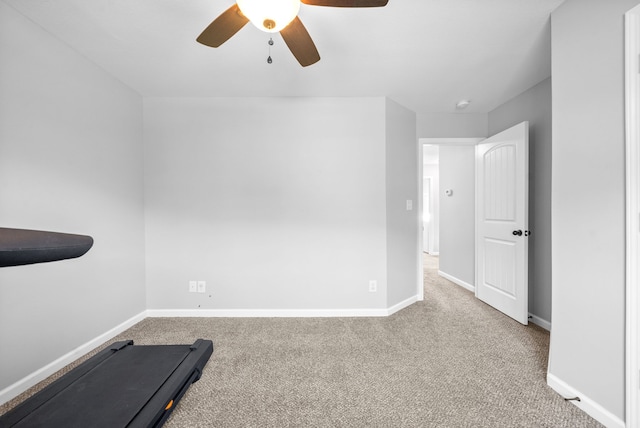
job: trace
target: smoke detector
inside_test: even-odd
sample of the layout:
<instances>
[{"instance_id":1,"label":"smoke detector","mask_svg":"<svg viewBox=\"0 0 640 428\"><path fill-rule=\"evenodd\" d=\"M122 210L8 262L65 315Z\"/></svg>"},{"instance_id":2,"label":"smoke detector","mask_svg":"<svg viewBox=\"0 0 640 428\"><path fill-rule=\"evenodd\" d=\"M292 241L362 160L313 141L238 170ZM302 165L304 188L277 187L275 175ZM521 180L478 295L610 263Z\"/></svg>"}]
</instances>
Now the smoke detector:
<instances>
[{"instance_id":1,"label":"smoke detector","mask_svg":"<svg viewBox=\"0 0 640 428\"><path fill-rule=\"evenodd\" d=\"M470 103L470 100L461 100L455 105L456 110L462 110L468 107Z\"/></svg>"}]
</instances>

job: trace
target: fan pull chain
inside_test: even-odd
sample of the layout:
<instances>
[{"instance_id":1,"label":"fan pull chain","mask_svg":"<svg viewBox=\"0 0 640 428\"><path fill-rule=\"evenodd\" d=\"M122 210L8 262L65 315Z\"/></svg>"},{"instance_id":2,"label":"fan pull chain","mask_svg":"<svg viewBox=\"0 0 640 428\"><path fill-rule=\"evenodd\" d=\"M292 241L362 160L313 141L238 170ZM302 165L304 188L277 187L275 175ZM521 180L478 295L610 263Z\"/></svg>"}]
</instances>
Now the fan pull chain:
<instances>
[{"instance_id":1,"label":"fan pull chain","mask_svg":"<svg viewBox=\"0 0 640 428\"><path fill-rule=\"evenodd\" d=\"M271 45L272 47L274 43L272 38L270 38L268 42L269 48L269 55L267 59L267 63L270 64L273 62L270 54L271 50Z\"/></svg>"}]
</instances>

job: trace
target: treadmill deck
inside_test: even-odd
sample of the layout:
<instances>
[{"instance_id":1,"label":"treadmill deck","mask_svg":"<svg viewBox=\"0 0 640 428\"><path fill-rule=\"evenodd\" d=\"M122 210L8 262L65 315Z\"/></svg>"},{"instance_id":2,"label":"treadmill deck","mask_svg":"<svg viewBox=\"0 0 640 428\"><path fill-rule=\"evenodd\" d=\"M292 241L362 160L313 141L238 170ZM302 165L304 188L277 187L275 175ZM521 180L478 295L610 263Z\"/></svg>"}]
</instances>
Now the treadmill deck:
<instances>
[{"instance_id":1,"label":"treadmill deck","mask_svg":"<svg viewBox=\"0 0 640 428\"><path fill-rule=\"evenodd\" d=\"M86 361L13 409L0 417L0 427L159 427L164 423L179 400L191 384L200 378L203 368L213 352L213 343L209 340L198 339L193 345L133 345L133 341L118 342Z\"/></svg>"}]
</instances>

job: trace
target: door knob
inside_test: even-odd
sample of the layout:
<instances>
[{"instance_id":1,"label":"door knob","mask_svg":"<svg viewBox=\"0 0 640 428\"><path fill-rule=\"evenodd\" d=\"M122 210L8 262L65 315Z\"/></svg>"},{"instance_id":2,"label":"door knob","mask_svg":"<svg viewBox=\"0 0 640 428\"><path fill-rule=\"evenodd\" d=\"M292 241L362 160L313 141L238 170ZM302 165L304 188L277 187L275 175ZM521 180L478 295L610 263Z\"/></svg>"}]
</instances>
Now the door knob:
<instances>
[{"instance_id":1,"label":"door knob","mask_svg":"<svg viewBox=\"0 0 640 428\"><path fill-rule=\"evenodd\" d=\"M522 230L515 230L511 233L515 236L522 236L523 233Z\"/></svg>"}]
</instances>

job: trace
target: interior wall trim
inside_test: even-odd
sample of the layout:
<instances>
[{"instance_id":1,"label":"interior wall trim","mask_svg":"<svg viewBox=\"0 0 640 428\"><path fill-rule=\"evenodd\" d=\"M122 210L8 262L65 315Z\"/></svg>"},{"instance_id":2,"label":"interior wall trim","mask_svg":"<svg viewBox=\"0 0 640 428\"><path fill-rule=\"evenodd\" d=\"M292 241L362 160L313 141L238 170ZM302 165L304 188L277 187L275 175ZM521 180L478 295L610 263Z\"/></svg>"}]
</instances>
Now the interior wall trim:
<instances>
[{"instance_id":1,"label":"interior wall trim","mask_svg":"<svg viewBox=\"0 0 640 428\"><path fill-rule=\"evenodd\" d=\"M301 318L318 317L382 317L387 316L386 309L151 309L147 311L149 317L167 317L171 318L190 317L217 318L278 318L297 317Z\"/></svg>"},{"instance_id":2,"label":"interior wall trim","mask_svg":"<svg viewBox=\"0 0 640 428\"><path fill-rule=\"evenodd\" d=\"M459 145L474 146L485 139L487 138L482 137L465 137L463 138L450 137L446 138L419 138L419 143L422 145L428 144L429 145Z\"/></svg>"},{"instance_id":3,"label":"interior wall trim","mask_svg":"<svg viewBox=\"0 0 640 428\"><path fill-rule=\"evenodd\" d=\"M440 276L456 284L471 292L475 293L475 286L455 277L440 270L438 272L439 276Z\"/></svg>"},{"instance_id":4,"label":"interior wall trim","mask_svg":"<svg viewBox=\"0 0 640 428\"><path fill-rule=\"evenodd\" d=\"M402 301L394 305L393 305L386 310L386 316L392 315L393 314L415 303L420 300L424 300L418 298L420 297L416 295Z\"/></svg>"},{"instance_id":5,"label":"interior wall trim","mask_svg":"<svg viewBox=\"0 0 640 428\"><path fill-rule=\"evenodd\" d=\"M546 330L550 332L551 330L551 322L548 321L538 316L531 313L529 313L530 321L531 322Z\"/></svg>"},{"instance_id":6,"label":"interior wall trim","mask_svg":"<svg viewBox=\"0 0 640 428\"><path fill-rule=\"evenodd\" d=\"M473 293L475 293L475 289L474 285L470 284L455 277L444 272L439 270L438 273L440 276L452 282ZM548 331L551 331L551 323L533 314L529 313L530 318L530 322L531 322Z\"/></svg>"},{"instance_id":7,"label":"interior wall trim","mask_svg":"<svg viewBox=\"0 0 640 428\"><path fill-rule=\"evenodd\" d=\"M565 398L570 398L579 397L581 401L571 400L570 402L604 425L609 428L625 428L625 422L607 410L595 401L582 393L551 373L547 373L547 384L560 395Z\"/></svg>"},{"instance_id":8,"label":"interior wall trim","mask_svg":"<svg viewBox=\"0 0 640 428\"><path fill-rule=\"evenodd\" d=\"M256 318L309 318L316 317L320 318L335 317L386 317L418 301L417 295L410 298L397 304L385 309L151 309L146 312L149 317L208 317L245 318L249 317Z\"/></svg>"},{"instance_id":9,"label":"interior wall trim","mask_svg":"<svg viewBox=\"0 0 640 428\"><path fill-rule=\"evenodd\" d=\"M626 311L625 332L626 349L625 353L626 389L625 418L628 427L640 427L640 361L640 321L639 317L640 307L640 291L638 287L640 280L639 264L640 250L640 109L640 6L637 6L625 14L625 102L626 200Z\"/></svg>"},{"instance_id":10,"label":"interior wall trim","mask_svg":"<svg viewBox=\"0 0 640 428\"><path fill-rule=\"evenodd\" d=\"M424 165L423 161L424 155L424 146L418 141L417 147L418 155L416 160L417 164L417 170L418 174L417 179L417 189L418 197L416 202L418 211L417 222L418 237L417 242L417 267L416 286L417 300L422 301L424 300L424 263L423 252L425 244L424 239L424 226L423 222L424 212L423 188L424 174Z\"/></svg>"},{"instance_id":11,"label":"interior wall trim","mask_svg":"<svg viewBox=\"0 0 640 428\"><path fill-rule=\"evenodd\" d=\"M27 390L94 349L141 321L147 317L145 310L106 332L83 344L57 359L0 391L0 404L4 404Z\"/></svg>"},{"instance_id":12,"label":"interior wall trim","mask_svg":"<svg viewBox=\"0 0 640 428\"><path fill-rule=\"evenodd\" d=\"M288 317L386 317L417 302L419 296L414 296L385 309L289 309L280 310L248 309L156 309L146 310L132 317L115 327L80 346L0 391L0 404L6 403L71 363L148 317Z\"/></svg>"}]
</instances>

